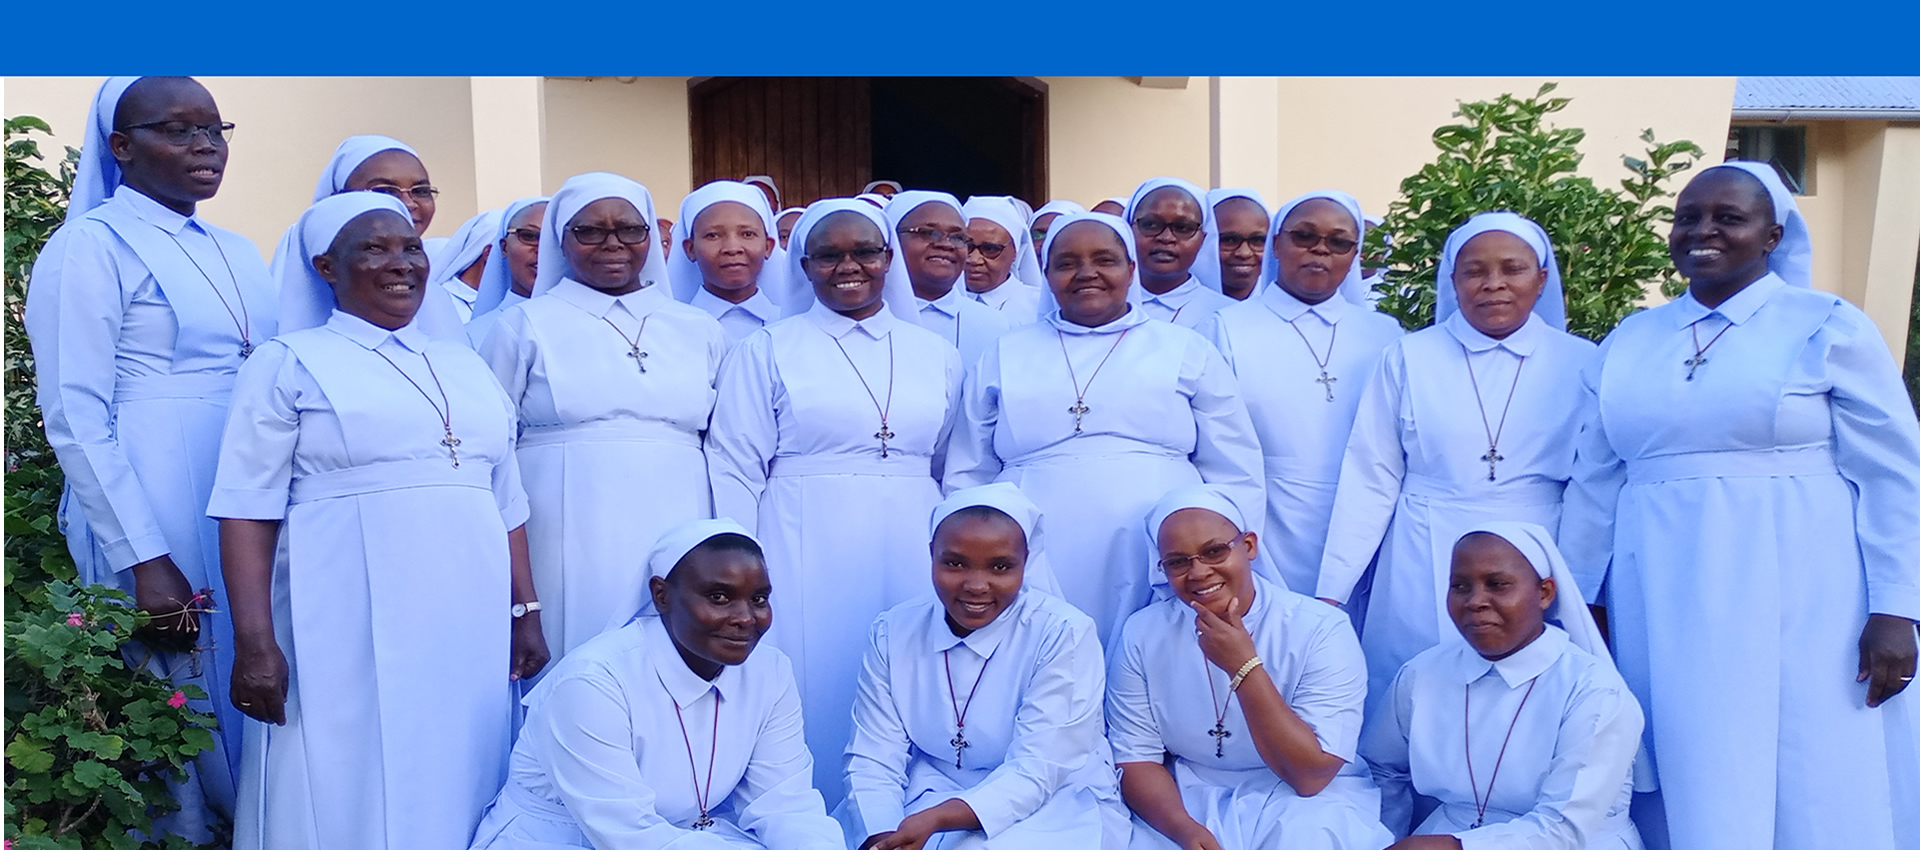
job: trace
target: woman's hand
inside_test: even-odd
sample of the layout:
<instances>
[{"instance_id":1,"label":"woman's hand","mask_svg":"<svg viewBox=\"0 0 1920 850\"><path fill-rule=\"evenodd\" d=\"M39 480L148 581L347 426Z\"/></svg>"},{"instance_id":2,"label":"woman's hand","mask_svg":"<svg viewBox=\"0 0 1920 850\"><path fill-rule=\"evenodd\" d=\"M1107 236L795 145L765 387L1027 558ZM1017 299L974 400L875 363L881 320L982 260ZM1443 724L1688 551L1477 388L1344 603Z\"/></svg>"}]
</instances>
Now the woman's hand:
<instances>
[{"instance_id":1,"label":"woman's hand","mask_svg":"<svg viewBox=\"0 0 1920 850\"><path fill-rule=\"evenodd\" d=\"M512 627L512 660L510 680L529 679L538 674L547 664L550 659L550 653L544 638L538 612L534 611L514 620Z\"/></svg>"},{"instance_id":2,"label":"woman's hand","mask_svg":"<svg viewBox=\"0 0 1920 850\"><path fill-rule=\"evenodd\" d=\"M1191 604L1195 611L1199 643L1205 657L1215 666L1232 675L1257 654L1251 634L1243 623L1243 602L1236 597L1231 599L1225 617L1218 616L1197 604Z\"/></svg>"},{"instance_id":3,"label":"woman's hand","mask_svg":"<svg viewBox=\"0 0 1920 850\"><path fill-rule=\"evenodd\" d=\"M1857 681L1868 683L1866 705L1870 708L1876 707L1905 690L1915 677L1917 655L1915 621L1887 614L1871 614L1859 640L1860 657Z\"/></svg>"},{"instance_id":4,"label":"woman's hand","mask_svg":"<svg viewBox=\"0 0 1920 850\"><path fill-rule=\"evenodd\" d=\"M1440 835L1418 835L1410 836L1391 845L1387 850L1462 850L1463 845L1456 836L1444 834Z\"/></svg>"},{"instance_id":5,"label":"woman's hand","mask_svg":"<svg viewBox=\"0 0 1920 850\"><path fill-rule=\"evenodd\" d=\"M871 836L862 846L871 850L921 850L936 832L962 830L976 830L981 828L977 816L965 801L955 798L906 817L894 831Z\"/></svg>"},{"instance_id":6,"label":"woman's hand","mask_svg":"<svg viewBox=\"0 0 1920 850\"><path fill-rule=\"evenodd\" d=\"M160 651L183 652L193 649L198 640L200 623L197 612L193 611L195 591L168 554L132 566L136 606L150 617L148 622L133 634L136 638Z\"/></svg>"},{"instance_id":7,"label":"woman's hand","mask_svg":"<svg viewBox=\"0 0 1920 850\"><path fill-rule=\"evenodd\" d=\"M1183 835L1177 842L1182 850L1224 850L1223 846L1213 834L1203 826L1196 822L1189 834Z\"/></svg>"},{"instance_id":8,"label":"woman's hand","mask_svg":"<svg viewBox=\"0 0 1920 850\"><path fill-rule=\"evenodd\" d=\"M284 655L275 641L258 641L237 641L230 693L234 705L246 715L260 721L282 726L286 723L285 708L289 687L289 669Z\"/></svg>"}]
</instances>

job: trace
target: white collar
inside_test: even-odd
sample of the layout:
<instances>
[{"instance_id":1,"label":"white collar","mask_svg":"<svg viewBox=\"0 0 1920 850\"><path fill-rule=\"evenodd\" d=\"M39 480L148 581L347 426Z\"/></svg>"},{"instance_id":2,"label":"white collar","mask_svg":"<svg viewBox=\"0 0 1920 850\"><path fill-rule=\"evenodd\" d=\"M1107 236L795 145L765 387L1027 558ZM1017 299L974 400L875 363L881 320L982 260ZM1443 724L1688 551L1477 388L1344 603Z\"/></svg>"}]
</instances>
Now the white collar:
<instances>
[{"instance_id":1,"label":"white collar","mask_svg":"<svg viewBox=\"0 0 1920 850\"><path fill-rule=\"evenodd\" d=\"M639 618L649 637L649 642L658 649L651 654L658 679L676 705L685 708L710 692L715 692L719 701L725 701L730 693L736 693L743 675L737 665L724 665L719 675L711 681L701 678L688 667L675 646L661 618L657 616L643 616Z\"/></svg>"},{"instance_id":2,"label":"white collar","mask_svg":"<svg viewBox=\"0 0 1920 850\"><path fill-rule=\"evenodd\" d=\"M198 220L197 215L183 216L130 186L121 183L114 191L111 197L127 205L136 216L176 236L191 223L203 231L207 230Z\"/></svg>"},{"instance_id":3,"label":"white collar","mask_svg":"<svg viewBox=\"0 0 1920 850\"><path fill-rule=\"evenodd\" d=\"M951 317L958 316L967 301L964 291L964 279L955 282L946 294L937 299L930 300L922 299L916 295L915 300L918 307L922 311L931 308Z\"/></svg>"},{"instance_id":4,"label":"white collar","mask_svg":"<svg viewBox=\"0 0 1920 850\"><path fill-rule=\"evenodd\" d=\"M650 284L631 292L615 296L597 290L569 277L563 278L546 294L572 305L597 318L604 318L612 309L616 303L623 305L629 314L637 317L644 316L660 306L659 299L666 297L662 287Z\"/></svg>"},{"instance_id":5,"label":"white collar","mask_svg":"<svg viewBox=\"0 0 1920 850\"><path fill-rule=\"evenodd\" d=\"M1523 325L1503 339L1495 339L1484 334L1473 327L1462 312L1456 312L1444 322L1444 327L1464 346L1470 351L1478 353L1501 347L1516 355L1523 357L1532 355L1547 331L1544 321L1536 314L1531 314Z\"/></svg>"},{"instance_id":6,"label":"white collar","mask_svg":"<svg viewBox=\"0 0 1920 850\"><path fill-rule=\"evenodd\" d=\"M1192 274L1180 285L1164 293L1155 294L1149 290L1142 289L1143 301L1157 301L1164 305L1177 308L1183 306L1190 300L1197 295L1199 290L1206 287Z\"/></svg>"},{"instance_id":7,"label":"white collar","mask_svg":"<svg viewBox=\"0 0 1920 850\"><path fill-rule=\"evenodd\" d=\"M1023 588L1012 604L1002 611L989 624L962 637L954 635L946 620L946 611L936 595L930 607L931 622L929 626L933 652L944 652L963 644L982 658L990 658L1012 628L1011 623L1021 617L1030 591Z\"/></svg>"},{"instance_id":8,"label":"white collar","mask_svg":"<svg viewBox=\"0 0 1920 850\"><path fill-rule=\"evenodd\" d=\"M1767 274L1740 290L1716 308L1708 308L1695 299L1690 290L1673 301L1678 327L1684 328L1716 313L1732 324L1742 324L1749 320L1773 294L1786 286L1785 280L1771 271Z\"/></svg>"},{"instance_id":9,"label":"white collar","mask_svg":"<svg viewBox=\"0 0 1920 850\"><path fill-rule=\"evenodd\" d=\"M696 290L692 300L693 305L700 307L716 318L736 310L743 312L765 324L770 324L780 318L780 311L763 290L756 289L753 295L744 301L735 303L719 297L703 285Z\"/></svg>"},{"instance_id":10,"label":"white collar","mask_svg":"<svg viewBox=\"0 0 1920 850\"><path fill-rule=\"evenodd\" d=\"M1057 307L1046 315L1045 320L1060 332L1076 335L1092 335L1122 332L1150 321L1144 311L1130 304L1126 313L1107 323L1093 328L1076 324L1063 318Z\"/></svg>"},{"instance_id":11,"label":"white collar","mask_svg":"<svg viewBox=\"0 0 1920 850\"><path fill-rule=\"evenodd\" d=\"M442 287L455 297L470 306L474 304L478 296L478 291L456 277L442 282Z\"/></svg>"},{"instance_id":12,"label":"white collar","mask_svg":"<svg viewBox=\"0 0 1920 850\"><path fill-rule=\"evenodd\" d=\"M805 315L824 331L837 340L856 330L860 330L875 340L885 338L895 327L898 319L883 301L875 315L862 320L856 320L836 312L821 302L816 300Z\"/></svg>"},{"instance_id":13,"label":"white collar","mask_svg":"<svg viewBox=\"0 0 1920 850\"><path fill-rule=\"evenodd\" d=\"M1491 661L1479 655L1469 646L1462 644L1460 648L1461 672L1469 684L1485 676L1489 670L1497 671L1510 689L1526 683L1542 674L1565 653L1570 644L1567 634L1557 626L1546 624L1544 632L1530 643L1510 655L1497 661Z\"/></svg>"},{"instance_id":14,"label":"white collar","mask_svg":"<svg viewBox=\"0 0 1920 850\"><path fill-rule=\"evenodd\" d=\"M1338 291L1318 304L1309 305L1287 291L1276 282L1265 286L1259 297L1266 306L1279 317L1289 322L1297 321L1305 313L1311 312L1330 325L1337 324L1353 306Z\"/></svg>"},{"instance_id":15,"label":"white collar","mask_svg":"<svg viewBox=\"0 0 1920 850\"><path fill-rule=\"evenodd\" d=\"M424 353L430 340L426 333L418 328L417 323L411 322L399 329L390 331L336 308L330 315L325 327L343 336L370 351L375 350L389 339L393 339L409 350L418 353Z\"/></svg>"}]
</instances>

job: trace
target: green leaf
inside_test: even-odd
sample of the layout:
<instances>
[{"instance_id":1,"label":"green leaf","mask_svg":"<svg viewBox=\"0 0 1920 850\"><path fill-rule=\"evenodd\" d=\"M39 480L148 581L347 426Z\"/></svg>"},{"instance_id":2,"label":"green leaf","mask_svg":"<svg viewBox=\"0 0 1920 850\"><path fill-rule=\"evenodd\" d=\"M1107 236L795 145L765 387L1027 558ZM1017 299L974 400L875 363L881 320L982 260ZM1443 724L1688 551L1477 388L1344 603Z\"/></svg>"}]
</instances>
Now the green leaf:
<instances>
[{"instance_id":1,"label":"green leaf","mask_svg":"<svg viewBox=\"0 0 1920 850\"><path fill-rule=\"evenodd\" d=\"M39 742L20 738L16 738L7 745L6 750L7 761L17 770L27 773L44 773L52 768L55 758L43 748Z\"/></svg>"}]
</instances>

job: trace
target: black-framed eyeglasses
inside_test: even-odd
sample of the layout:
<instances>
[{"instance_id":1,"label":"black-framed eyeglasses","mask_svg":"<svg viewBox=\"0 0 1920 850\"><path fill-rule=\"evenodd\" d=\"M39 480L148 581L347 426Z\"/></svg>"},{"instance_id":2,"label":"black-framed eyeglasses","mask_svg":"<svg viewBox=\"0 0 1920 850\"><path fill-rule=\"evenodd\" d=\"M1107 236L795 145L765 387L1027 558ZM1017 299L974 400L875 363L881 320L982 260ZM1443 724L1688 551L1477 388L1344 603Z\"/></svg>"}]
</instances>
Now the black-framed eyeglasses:
<instances>
[{"instance_id":1,"label":"black-framed eyeglasses","mask_svg":"<svg viewBox=\"0 0 1920 850\"><path fill-rule=\"evenodd\" d=\"M538 246L540 242L541 230L530 228L516 228L508 232L524 245L533 246Z\"/></svg>"},{"instance_id":2,"label":"black-framed eyeglasses","mask_svg":"<svg viewBox=\"0 0 1920 850\"><path fill-rule=\"evenodd\" d=\"M884 247L864 247L847 251L826 253L818 255L805 255L804 259L818 270L824 271L837 268L849 258L861 267L873 267L885 264L888 249Z\"/></svg>"},{"instance_id":3,"label":"black-framed eyeglasses","mask_svg":"<svg viewBox=\"0 0 1920 850\"><path fill-rule=\"evenodd\" d=\"M1247 534L1243 532L1228 540L1208 545L1195 555L1175 555L1161 559L1158 564L1161 570L1170 577L1178 577L1188 572L1196 562L1215 567L1226 562L1235 547L1246 539Z\"/></svg>"},{"instance_id":4,"label":"black-framed eyeglasses","mask_svg":"<svg viewBox=\"0 0 1920 850\"><path fill-rule=\"evenodd\" d=\"M231 140L235 131L235 125L229 121L203 125L197 125L184 121L160 121L130 125L116 130L122 133L138 129L150 130L160 135L163 140L172 146L183 147L190 144L195 135L204 134L213 145L224 145Z\"/></svg>"},{"instance_id":5,"label":"black-framed eyeglasses","mask_svg":"<svg viewBox=\"0 0 1920 850\"><path fill-rule=\"evenodd\" d=\"M973 243L965 231L944 232L928 227L904 229L896 231L903 236L911 236L927 242L931 245L946 242L951 244L963 251L971 250Z\"/></svg>"},{"instance_id":6,"label":"black-framed eyeglasses","mask_svg":"<svg viewBox=\"0 0 1920 850\"><path fill-rule=\"evenodd\" d=\"M651 229L647 224L642 223L609 228L587 225L578 225L572 226L566 229L580 245L595 246L604 244L610 235L624 245L642 244L647 241Z\"/></svg>"},{"instance_id":7,"label":"black-framed eyeglasses","mask_svg":"<svg viewBox=\"0 0 1920 850\"><path fill-rule=\"evenodd\" d=\"M1312 231L1295 229L1283 231L1295 246L1304 249L1312 249L1323 241L1334 254L1346 254L1354 251L1359 243L1350 238L1334 235L1325 235Z\"/></svg>"},{"instance_id":8,"label":"black-framed eyeglasses","mask_svg":"<svg viewBox=\"0 0 1920 850\"><path fill-rule=\"evenodd\" d=\"M1148 238L1156 237L1170 229L1179 239L1190 239L1202 230L1202 223L1185 220L1169 222L1156 218L1144 218L1135 220L1132 224L1137 233Z\"/></svg>"},{"instance_id":9,"label":"black-framed eyeglasses","mask_svg":"<svg viewBox=\"0 0 1920 850\"><path fill-rule=\"evenodd\" d=\"M366 190L388 195L404 202L410 199L419 203L426 203L433 202L440 193L439 188L426 184L421 184L408 188L391 185L371 186Z\"/></svg>"},{"instance_id":10,"label":"black-framed eyeglasses","mask_svg":"<svg viewBox=\"0 0 1920 850\"><path fill-rule=\"evenodd\" d=\"M969 251L977 251L986 259L996 259L1010 246L1006 244L989 242L974 242L969 246Z\"/></svg>"},{"instance_id":11,"label":"black-framed eyeglasses","mask_svg":"<svg viewBox=\"0 0 1920 850\"><path fill-rule=\"evenodd\" d=\"M1222 232L1219 238L1222 251L1230 253L1237 250L1244 245L1249 246L1256 252L1264 250L1267 241L1264 233L1257 234L1253 233L1242 234L1238 233Z\"/></svg>"}]
</instances>

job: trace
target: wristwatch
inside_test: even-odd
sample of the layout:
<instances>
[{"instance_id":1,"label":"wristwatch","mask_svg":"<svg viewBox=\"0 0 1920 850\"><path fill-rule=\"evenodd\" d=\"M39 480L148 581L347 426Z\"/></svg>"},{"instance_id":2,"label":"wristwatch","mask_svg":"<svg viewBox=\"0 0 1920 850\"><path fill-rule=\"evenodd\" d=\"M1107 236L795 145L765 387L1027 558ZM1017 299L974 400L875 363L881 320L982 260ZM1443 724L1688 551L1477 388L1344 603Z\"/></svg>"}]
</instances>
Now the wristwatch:
<instances>
[{"instance_id":1,"label":"wristwatch","mask_svg":"<svg viewBox=\"0 0 1920 850\"><path fill-rule=\"evenodd\" d=\"M540 611L542 607L540 602L534 601L526 603L516 603L511 606L510 611L513 619L517 620L522 618L529 613Z\"/></svg>"}]
</instances>

